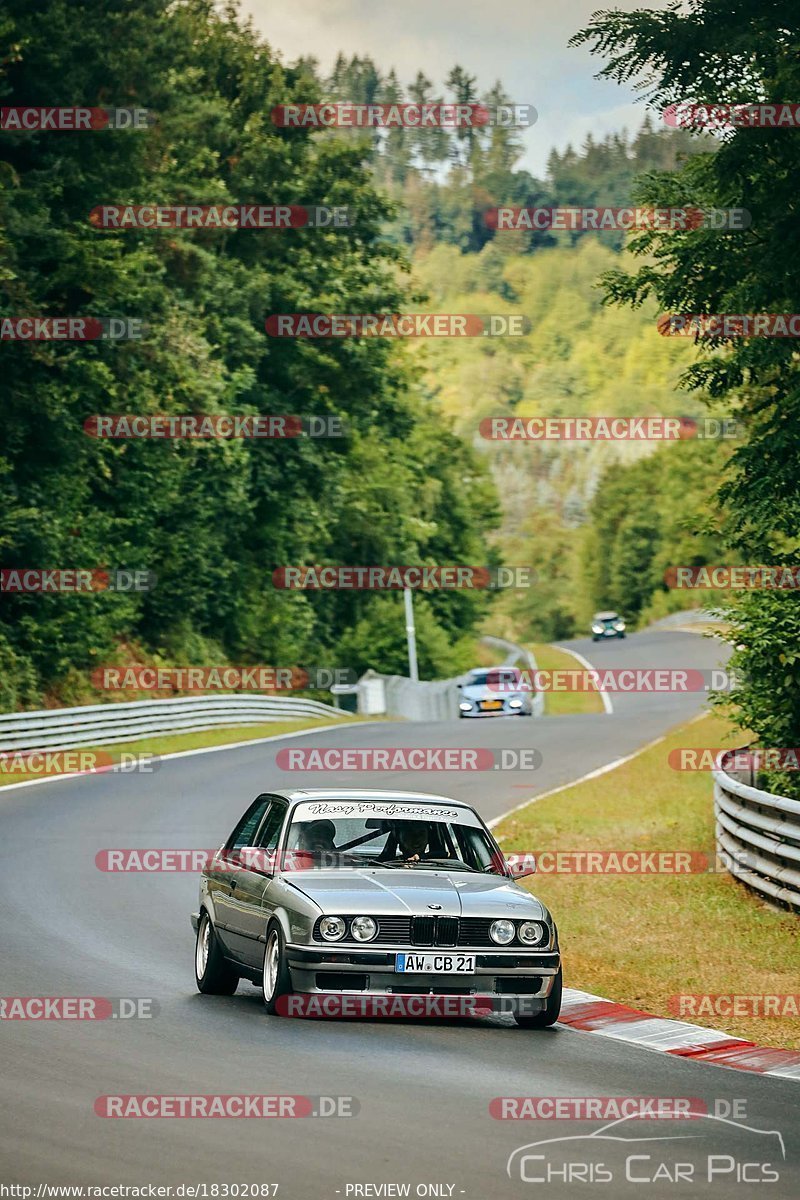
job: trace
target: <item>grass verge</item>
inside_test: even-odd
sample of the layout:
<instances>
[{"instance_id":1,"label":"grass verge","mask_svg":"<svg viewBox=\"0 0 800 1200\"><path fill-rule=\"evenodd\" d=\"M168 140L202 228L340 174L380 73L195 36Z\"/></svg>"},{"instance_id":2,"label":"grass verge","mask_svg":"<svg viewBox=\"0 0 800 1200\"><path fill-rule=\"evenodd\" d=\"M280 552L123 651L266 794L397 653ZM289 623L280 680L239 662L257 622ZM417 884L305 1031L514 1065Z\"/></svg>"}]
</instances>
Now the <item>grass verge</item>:
<instances>
[{"instance_id":1,"label":"grass verge","mask_svg":"<svg viewBox=\"0 0 800 1200\"><path fill-rule=\"evenodd\" d=\"M101 765L107 765L109 754L117 761L120 754L140 754L163 755L183 751L230 744L263 737L278 736L307 729L325 730L367 719L349 715L336 720L318 719L267 722L248 726L228 727L195 732L154 736L135 741L90 747L80 747L65 754L86 756L82 762L90 768L95 756L101 756ZM0 786L69 773L58 769L35 771L15 771L4 769L0 764Z\"/></svg>"},{"instance_id":2,"label":"grass verge","mask_svg":"<svg viewBox=\"0 0 800 1200\"><path fill-rule=\"evenodd\" d=\"M544 693L545 715L566 715L603 712L603 705L599 693L595 690L583 692L549 691ZM560 648L547 644L534 644L531 649L541 670L546 671L583 669L582 664L570 653Z\"/></svg>"},{"instance_id":3,"label":"grass verge","mask_svg":"<svg viewBox=\"0 0 800 1200\"><path fill-rule=\"evenodd\" d=\"M687 875L665 874L612 875L538 874L529 881L530 888L552 909L558 922L565 965L565 983L664 1017L677 1016L669 998L689 994L752 996L797 994L800 975L800 923L795 915L774 910L722 871ZM603 850L706 851L713 864L714 830L711 777L709 772L677 772L667 764L668 751L677 746L715 747L737 744L730 725L715 714L673 730L665 739L609 773L575 785L510 816L494 830L505 851ZM800 1018L792 1016L757 1017L705 1015L685 1010L685 1019L769 1046L800 1048Z\"/></svg>"}]
</instances>

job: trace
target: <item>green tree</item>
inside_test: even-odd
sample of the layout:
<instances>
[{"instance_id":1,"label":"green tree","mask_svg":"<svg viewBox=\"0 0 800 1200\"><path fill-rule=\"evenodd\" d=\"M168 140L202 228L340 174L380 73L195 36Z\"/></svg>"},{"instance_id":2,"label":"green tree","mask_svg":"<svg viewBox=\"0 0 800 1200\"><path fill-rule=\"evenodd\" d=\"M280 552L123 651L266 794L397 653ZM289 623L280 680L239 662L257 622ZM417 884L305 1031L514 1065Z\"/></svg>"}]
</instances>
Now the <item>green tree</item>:
<instances>
[{"instance_id":1,"label":"green tree","mask_svg":"<svg viewBox=\"0 0 800 1200\"><path fill-rule=\"evenodd\" d=\"M792 313L800 311L800 280L794 266L800 247L795 195L800 149L791 130L736 126L716 135L717 152L695 155L676 174L652 173L639 188L641 201L666 205L688 203L703 208L746 207L753 219L747 231L727 234L704 228L683 232L646 232L634 239L633 250L643 261L636 273L612 272L607 282L610 301L636 305L652 295L665 313ZM722 0L694 0L659 11L601 13L574 39L608 58L600 74L621 82L636 79L656 109L690 100L726 105L786 102L800 88L800 11L787 0L743 0L733 9ZM703 355L685 373L685 386L737 404L749 436L734 452L720 496L728 514L727 533L731 544L750 563L793 561L800 546L800 370L792 339L723 337L704 332L697 340ZM745 681L735 696L742 722L766 742L794 746L800 733L800 664L794 650L800 638L800 603L793 593L751 597L733 615L737 660Z\"/></svg>"}]
</instances>

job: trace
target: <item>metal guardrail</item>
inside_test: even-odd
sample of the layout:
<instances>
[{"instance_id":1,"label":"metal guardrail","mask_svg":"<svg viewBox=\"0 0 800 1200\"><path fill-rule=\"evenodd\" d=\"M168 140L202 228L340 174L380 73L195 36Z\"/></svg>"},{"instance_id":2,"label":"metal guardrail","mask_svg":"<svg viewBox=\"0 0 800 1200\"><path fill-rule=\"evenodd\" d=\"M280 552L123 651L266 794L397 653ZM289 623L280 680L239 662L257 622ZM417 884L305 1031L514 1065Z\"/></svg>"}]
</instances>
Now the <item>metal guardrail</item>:
<instances>
[{"instance_id":1,"label":"metal guardrail","mask_svg":"<svg viewBox=\"0 0 800 1200\"><path fill-rule=\"evenodd\" d=\"M52 749L67 749L83 745L100 745L123 742L158 734L201 731L208 729L300 718L342 717L347 715L324 703L295 697L277 698L255 695L225 695L153 700L56 709L0 715L0 752Z\"/></svg>"},{"instance_id":2,"label":"metal guardrail","mask_svg":"<svg viewBox=\"0 0 800 1200\"><path fill-rule=\"evenodd\" d=\"M348 713L329 705L304 698L230 694L221 696L184 697L43 710L0 715L0 753L35 750L58 750L90 745L104 745L130 741L149 736L300 718L346 717ZM371 672L372 678L384 680L387 714L413 720L447 720L459 717L457 683L467 678L418 682L399 676L378 676ZM527 667L536 670L534 657L522 648L504 640L488 637L481 640L505 650L507 664L523 659ZM534 715L541 715L542 696L534 696Z\"/></svg>"},{"instance_id":3,"label":"metal guardrail","mask_svg":"<svg viewBox=\"0 0 800 1200\"><path fill-rule=\"evenodd\" d=\"M469 677L465 674L445 680L414 681L407 677L396 675L382 675L369 670L356 687L359 692L359 712L369 715L376 713L417 721L436 721L459 719L459 701L458 684L466 682ZM532 653L506 640L487 636L480 638L482 642L504 652L506 657L502 665L513 665L521 659L525 668L533 672L538 668ZM364 685L370 681L381 683L383 700L378 709L371 708ZM538 692L533 698L533 715L538 718L543 712L543 696Z\"/></svg>"},{"instance_id":4,"label":"metal guardrail","mask_svg":"<svg viewBox=\"0 0 800 1200\"><path fill-rule=\"evenodd\" d=\"M771 794L753 786L754 769L728 771L724 768L729 756L738 752L732 750L721 756L719 767L713 771L717 848L728 870L736 879L765 896L800 911L800 801Z\"/></svg>"}]
</instances>

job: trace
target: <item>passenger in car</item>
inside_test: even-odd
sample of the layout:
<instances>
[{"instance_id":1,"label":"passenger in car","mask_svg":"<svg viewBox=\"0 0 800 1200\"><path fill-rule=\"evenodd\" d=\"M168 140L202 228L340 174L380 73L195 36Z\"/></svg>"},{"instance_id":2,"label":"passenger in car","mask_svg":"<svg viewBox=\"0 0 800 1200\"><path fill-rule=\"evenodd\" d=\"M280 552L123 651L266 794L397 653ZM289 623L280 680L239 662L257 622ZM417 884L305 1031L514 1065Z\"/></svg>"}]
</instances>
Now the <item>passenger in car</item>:
<instances>
[{"instance_id":1,"label":"passenger in car","mask_svg":"<svg viewBox=\"0 0 800 1200\"><path fill-rule=\"evenodd\" d=\"M304 823L301 827L301 833L298 845L298 849L316 853L336 850L336 846L334 841L336 830L334 823L330 820L323 819Z\"/></svg>"}]
</instances>

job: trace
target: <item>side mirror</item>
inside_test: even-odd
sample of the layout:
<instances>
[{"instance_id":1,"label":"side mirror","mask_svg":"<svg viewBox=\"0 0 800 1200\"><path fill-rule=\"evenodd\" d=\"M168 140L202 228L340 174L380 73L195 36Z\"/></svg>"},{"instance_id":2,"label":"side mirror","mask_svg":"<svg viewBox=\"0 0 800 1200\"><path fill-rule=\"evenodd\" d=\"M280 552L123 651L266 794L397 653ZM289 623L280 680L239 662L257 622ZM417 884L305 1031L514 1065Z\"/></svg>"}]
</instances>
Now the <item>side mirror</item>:
<instances>
[{"instance_id":1,"label":"side mirror","mask_svg":"<svg viewBox=\"0 0 800 1200\"><path fill-rule=\"evenodd\" d=\"M276 855L274 851L268 851L258 847L243 847L239 853L239 863L245 869L250 870L259 874L274 875L276 864Z\"/></svg>"},{"instance_id":2,"label":"side mirror","mask_svg":"<svg viewBox=\"0 0 800 1200\"><path fill-rule=\"evenodd\" d=\"M533 875L536 871L536 862L535 855L528 853L509 853L506 857L505 861L510 872L514 879L520 879Z\"/></svg>"},{"instance_id":3,"label":"side mirror","mask_svg":"<svg viewBox=\"0 0 800 1200\"><path fill-rule=\"evenodd\" d=\"M459 682L459 683L456 684L456 686L458 690L462 690L463 686L463 684Z\"/></svg>"}]
</instances>

